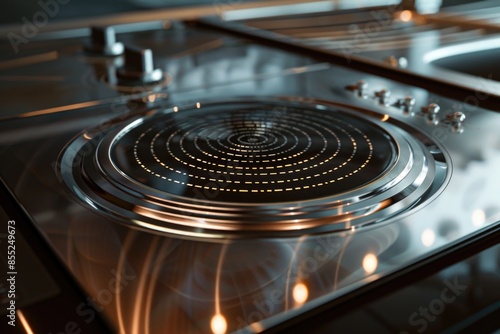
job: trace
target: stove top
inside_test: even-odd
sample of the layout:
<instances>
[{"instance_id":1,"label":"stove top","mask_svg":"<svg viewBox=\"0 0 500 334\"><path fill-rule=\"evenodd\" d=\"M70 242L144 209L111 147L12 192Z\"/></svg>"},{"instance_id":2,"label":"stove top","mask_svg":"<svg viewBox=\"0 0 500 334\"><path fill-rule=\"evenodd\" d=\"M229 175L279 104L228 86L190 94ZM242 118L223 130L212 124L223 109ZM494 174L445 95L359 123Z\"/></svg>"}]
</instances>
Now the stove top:
<instances>
[{"instance_id":1,"label":"stove top","mask_svg":"<svg viewBox=\"0 0 500 334\"><path fill-rule=\"evenodd\" d=\"M449 94L453 87L427 77L434 84L424 88L419 73L411 71L412 57L404 73L390 65L362 60L340 63L341 53L331 57L298 44L290 48L257 30L243 31L231 22L203 19L187 21L158 21L42 33L27 44L18 56L6 57L11 47L8 39L1 40L0 86L5 96L0 112L0 176L33 230L38 231L84 292L84 302L66 304L74 320L84 325L99 316L107 320L112 331L123 333L259 333L336 300L346 300L356 292L398 274L497 227L500 220L499 173L500 155L499 114L488 108L488 102L470 105L470 97L483 98L469 82L461 82L458 95ZM393 328L382 322L385 330L415 332L418 327L410 320ZM29 323L31 302L22 291L17 302ZM480 270L495 274L499 269L490 263ZM400 55L416 55L412 46L405 46ZM383 310L371 312L373 319L384 319ZM60 295L62 290L50 286L52 295ZM437 321L428 325L437 331L442 329ZM6 207L1 217L12 219ZM43 327L49 332L63 329ZM470 307L481 303L472 299Z\"/></svg>"},{"instance_id":2,"label":"stove top","mask_svg":"<svg viewBox=\"0 0 500 334\"><path fill-rule=\"evenodd\" d=\"M427 147L391 124L367 115L363 118L351 111L334 110L331 105L264 100L218 102L148 111L147 115L118 121L107 129L97 128L87 130L67 147L60 160L60 177L81 202L90 204L93 208L129 224L153 230L205 237L240 235L280 236L347 229L387 220L432 196L445 182L447 167L443 152L428 138Z\"/></svg>"}]
</instances>

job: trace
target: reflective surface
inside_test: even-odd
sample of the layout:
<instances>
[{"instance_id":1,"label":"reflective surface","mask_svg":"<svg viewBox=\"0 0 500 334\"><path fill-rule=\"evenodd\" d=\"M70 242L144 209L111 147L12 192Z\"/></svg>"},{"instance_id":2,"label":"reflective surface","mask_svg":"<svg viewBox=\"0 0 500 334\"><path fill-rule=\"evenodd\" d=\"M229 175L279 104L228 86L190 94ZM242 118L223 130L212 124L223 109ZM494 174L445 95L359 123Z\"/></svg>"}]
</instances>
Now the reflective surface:
<instances>
[{"instance_id":1,"label":"reflective surface","mask_svg":"<svg viewBox=\"0 0 500 334\"><path fill-rule=\"evenodd\" d=\"M374 65L385 68L386 73L395 70L395 80L405 76L407 82L414 82L425 89L443 90L441 94L459 98L473 104L486 106L497 111L500 94L499 73L496 60L499 32L500 11L494 1L479 1L466 5L445 7L441 12L434 14L425 11L418 13L407 9L401 4L387 4L376 8L357 11L322 11L310 14L229 20L222 24L256 35L260 35L330 54L334 54L338 63L349 66L359 61L365 69ZM474 96L476 92L487 99L478 98ZM213 22L222 22L217 18L213 17Z\"/></svg>"},{"instance_id":2,"label":"reflective surface","mask_svg":"<svg viewBox=\"0 0 500 334\"><path fill-rule=\"evenodd\" d=\"M489 38L487 39L441 48L427 54L425 58L430 64L457 72L468 74L473 76L491 80L500 81L500 69L496 61L500 52L498 48L499 42L498 38Z\"/></svg>"},{"instance_id":3,"label":"reflective surface","mask_svg":"<svg viewBox=\"0 0 500 334\"><path fill-rule=\"evenodd\" d=\"M456 333L470 333L474 332L495 333L499 327L497 316L500 305L499 301L500 293L496 288L500 279L500 245L497 243L488 249L480 251L476 245L472 251L474 255L466 259L456 260L457 253L454 253L455 263L437 272L438 266L431 269L432 273L421 279L416 272L412 272L412 283L400 288L393 289L401 280L390 281L393 288L391 292L357 306L343 304L323 312L322 316L288 326L288 330L305 331L309 333L342 332L399 333L411 333L426 332L439 333L452 331ZM282 327L282 333L287 331ZM380 286L375 289L380 290Z\"/></svg>"},{"instance_id":4,"label":"reflective surface","mask_svg":"<svg viewBox=\"0 0 500 334\"><path fill-rule=\"evenodd\" d=\"M156 231L201 237L248 236L252 235L269 236L301 235L305 233L343 230L386 220L426 201L444 184L448 168L443 152L429 140L426 147L419 145L412 136L389 124L363 114L333 109L329 106L261 99L253 101L237 100L233 102L197 103L193 106L154 111L148 111L148 115L120 122L105 133L98 128L87 130L65 150L61 159L59 173L69 189L78 199L100 212L134 226Z\"/></svg>"},{"instance_id":5,"label":"reflective surface","mask_svg":"<svg viewBox=\"0 0 500 334\"><path fill-rule=\"evenodd\" d=\"M413 264L421 258L443 250L452 243L500 220L499 174L500 156L500 118L497 113L444 98L438 94L378 77L318 62L282 51L183 26L175 28L139 33L137 38L126 33L118 38L153 47L160 67L172 76L172 84L154 92L140 90L139 96L122 95L100 79L117 64L106 59L89 58L76 50L50 63L50 69L62 80L24 85L10 77L15 74L25 80L30 75L38 76L48 70L45 63L3 70L0 86L6 94L0 111L9 118L0 121L0 174L55 250L96 305L99 313L107 317L119 333L185 332L190 333L258 332L297 314ZM296 232L291 235L217 240L160 235L125 224L114 214L104 215L88 195L83 194L76 200L68 196L67 182L56 173L69 143L74 143L98 128L105 134L133 119L152 116L159 110L194 110L198 102L203 109L207 100L244 99L274 99L278 96L288 96L287 100L310 105L312 101L349 114L342 118L364 128L373 123L384 148L399 145L398 133L416 150L434 160L435 172L410 179L409 189L420 190L410 184L424 184L426 175L441 175L441 182L435 185L430 182L412 205L405 200L406 190L394 198L402 200L393 210L409 209L377 224L317 234ZM461 133L453 132L444 115L458 109L468 114ZM84 45L82 39L46 43L31 41L33 49L60 50L63 45ZM417 99L413 112L407 112L392 103L409 95ZM361 80L369 83L365 98L344 88ZM441 110L435 123L421 111L431 103L439 103ZM391 104L381 105L374 93L384 88L392 90ZM86 305L68 305L79 318L92 321ZM381 158L390 165L398 163L390 159L403 149L399 147ZM385 169L381 168L356 184L376 179ZM128 150L112 158L117 161L122 157L134 157ZM200 41L214 44L193 50ZM325 121L316 110L312 117L319 122ZM134 145L115 139L126 148ZM27 87L34 92L26 99Z\"/></svg>"},{"instance_id":6,"label":"reflective surface","mask_svg":"<svg viewBox=\"0 0 500 334\"><path fill-rule=\"evenodd\" d=\"M338 195L361 187L381 177L394 163L397 153L395 144L388 134L377 126L341 113L290 106L286 104L246 103L237 101L233 104L214 104L190 110L161 110L157 115L132 121L117 132L113 131L111 140L104 139L111 164L118 172L131 180L164 193L185 197L196 197L198 188L215 192L209 200L217 202L266 203L300 201Z\"/></svg>"}]
</instances>

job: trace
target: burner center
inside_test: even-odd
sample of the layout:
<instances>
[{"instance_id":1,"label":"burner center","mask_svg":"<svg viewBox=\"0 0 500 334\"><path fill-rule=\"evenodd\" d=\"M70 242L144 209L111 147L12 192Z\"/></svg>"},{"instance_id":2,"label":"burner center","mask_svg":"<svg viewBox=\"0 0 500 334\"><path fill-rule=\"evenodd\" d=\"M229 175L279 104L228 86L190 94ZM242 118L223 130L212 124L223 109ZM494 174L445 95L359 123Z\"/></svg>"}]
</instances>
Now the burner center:
<instances>
[{"instance_id":1,"label":"burner center","mask_svg":"<svg viewBox=\"0 0 500 334\"><path fill-rule=\"evenodd\" d=\"M268 140L264 134L243 134L238 137L238 142L239 142L244 145L254 146L255 145L259 145L264 143Z\"/></svg>"}]
</instances>

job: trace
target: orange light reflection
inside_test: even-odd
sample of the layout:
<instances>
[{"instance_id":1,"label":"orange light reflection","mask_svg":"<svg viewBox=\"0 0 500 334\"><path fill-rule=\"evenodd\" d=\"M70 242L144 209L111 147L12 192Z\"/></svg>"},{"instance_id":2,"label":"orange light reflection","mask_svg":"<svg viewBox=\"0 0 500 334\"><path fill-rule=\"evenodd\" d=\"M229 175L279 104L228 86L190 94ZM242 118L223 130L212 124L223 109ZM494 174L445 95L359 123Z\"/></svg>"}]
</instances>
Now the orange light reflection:
<instances>
[{"instance_id":1,"label":"orange light reflection","mask_svg":"<svg viewBox=\"0 0 500 334\"><path fill-rule=\"evenodd\" d=\"M371 253L369 253L364 256L362 263L362 266L366 274L371 274L375 272L378 266L378 260L377 256Z\"/></svg>"},{"instance_id":2,"label":"orange light reflection","mask_svg":"<svg viewBox=\"0 0 500 334\"><path fill-rule=\"evenodd\" d=\"M59 52L55 51L45 53L18 58L9 60L1 61L0 64L0 69L11 69L16 67L20 67L34 64L46 62L55 60L59 58Z\"/></svg>"},{"instance_id":3,"label":"orange light reflection","mask_svg":"<svg viewBox=\"0 0 500 334\"><path fill-rule=\"evenodd\" d=\"M293 297L295 302L299 305L303 305L307 300L309 296L309 292L307 287L304 283L299 283L294 286L293 291Z\"/></svg>"},{"instance_id":4,"label":"orange light reflection","mask_svg":"<svg viewBox=\"0 0 500 334\"><path fill-rule=\"evenodd\" d=\"M211 329L213 333L214 334L225 334L227 330L227 322L225 318L222 314L216 314L212 317L211 322Z\"/></svg>"},{"instance_id":5,"label":"orange light reflection","mask_svg":"<svg viewBox=\"0 0 500 334\"><path fill-rule=\"evenodd\" d=\"M404 22L409 22L413 17L413 13L409 10L405 10L401 12L399 16L400 20Z\"/></svg>"},{"instance_id":6,"label":"orange light reflection","mask_svg":"<svg viewBox=\"0 0 500 334\"><path fill-rule=\"evenodd\" d=\"M23 327L27 334L34 334L34 333L28 322L26 318L22 312L21 310L17 310L18 317Z\"/></svg>"}]
</instances>

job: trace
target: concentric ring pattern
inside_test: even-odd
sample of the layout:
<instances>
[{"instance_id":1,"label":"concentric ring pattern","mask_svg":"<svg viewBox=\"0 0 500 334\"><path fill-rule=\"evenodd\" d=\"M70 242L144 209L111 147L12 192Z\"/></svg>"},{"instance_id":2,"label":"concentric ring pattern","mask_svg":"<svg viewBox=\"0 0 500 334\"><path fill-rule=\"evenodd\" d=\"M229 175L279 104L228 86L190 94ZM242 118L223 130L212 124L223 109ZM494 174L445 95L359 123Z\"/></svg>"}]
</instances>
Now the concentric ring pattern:
<instances>
[{"instance_id":1,"label":"concentric ring pattern","mask_svg":"<svg viewBox=\"0 0 500 334\"><path fill-rule=\"evenodd\" d=\"M359 119L338 113L334 114L323 113L319 111L290 108L281 111L257 106L232 110L218 110L207 114L198 110L187 113L172 113L164 115L161 119L153 119L119 134L120 138L112 143L111 158L117 170L140 184L174 195L203 198L224 202L262 203L300 201L339 194L362 186L382 175L395 160L396 146L387 133Z\"/></svg>"},{"instance_id":2,"label":"concentric ring pattern","mask_svg":"<svg viewBox=\"0 0 500 334\"><path fill-rule=\"evenodd\" d=\"M435 144L432 153L410 135L393 126L368 116L320 105L278 101L241 101L216 103L153 111L127 122L117 120L109 129L92 129L68 145L61 157L60 175L74 195L102 213L122 222L151 230L193 236L220 237L254 235L288 235L346 229L385 220L412 207L426 197L445 180L436 173Z\"/></svg>"}]
</instances>

